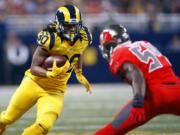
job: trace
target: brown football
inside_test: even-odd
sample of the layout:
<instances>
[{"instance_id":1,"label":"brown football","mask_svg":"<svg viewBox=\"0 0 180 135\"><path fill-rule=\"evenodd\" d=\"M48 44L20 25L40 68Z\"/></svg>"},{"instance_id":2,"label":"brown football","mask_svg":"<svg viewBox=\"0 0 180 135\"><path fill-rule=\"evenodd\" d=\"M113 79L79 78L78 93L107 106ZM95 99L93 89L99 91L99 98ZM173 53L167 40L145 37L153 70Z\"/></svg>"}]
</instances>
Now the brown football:
<instances>
[{"instance_id":1,"label":"brown football","mask_svg":"<svg viewBox=\"0 0 180 135\"><path fill-rule=\"evenodd\" d=\"M57 67L62 67L66 62L67 58L65 56L57 55L53 55L48 57L44 60L43 67L44 68L48 70L52 70L53 65L53 61L55 58Z\"/></svg>"}]
</instances>

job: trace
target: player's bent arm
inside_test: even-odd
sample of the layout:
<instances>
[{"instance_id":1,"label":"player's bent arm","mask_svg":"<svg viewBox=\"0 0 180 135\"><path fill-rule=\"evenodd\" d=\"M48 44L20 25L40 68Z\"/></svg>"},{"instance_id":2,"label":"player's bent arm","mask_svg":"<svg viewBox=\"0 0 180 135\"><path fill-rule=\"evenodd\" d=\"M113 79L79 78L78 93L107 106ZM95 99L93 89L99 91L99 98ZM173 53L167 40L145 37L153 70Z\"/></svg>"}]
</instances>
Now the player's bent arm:
<instances>
[{"instance_id":1,"label":"player's bent arm","mask_svg":"<svg viewBox=\"0 0 180 135\"><path fill-rule=\"evenodd\" d=\"M43 68L41 67L44 60L48 55L48 52L44 49L42 47L38 46L34 53L32 60L31 67L30 66L30 71L33 75L41 77L46 77L46 73L47 71Z\"/></svg>"},{"instance_id":2,"label":"player's bent arm","mask_svg":"<svg viewBox=\"0 0 180 135\"><path fill-rule=\"evenodd\" d=\"M130 82L132 86L134 97L134 101L133 105L136 107L142 107L144 104L144 98L146 90L146 84L143 74L139 68L133 64L132 64L128 62L124 64L123 64L122 68L119 74L124 78Z\"/></svg>"},{"instance_id":3,"label":"player's bent arm","mask_svg":"<svg viewBox=\"0 0 180 135\"><path fill-rule=\"evenodd\" d=\"M76 73L81 71L82 73L82 62L81 55L80 57L76 63L74 68L75 72Z\"/></svg>"},{"instance_id":4,"label":"player's bent arm","mask_svg":"<svg viewBox=\"0 0 180 135\"><path fill-rule=\"evenodd\" d=\"M86 87L86 91L90 93L92 93L91 90L91 86L89 82L83 74L82 69L82 65L81 58L76 62L75 67L76 68L74 68L77 80Z\"/></svg>"}]
</instances>

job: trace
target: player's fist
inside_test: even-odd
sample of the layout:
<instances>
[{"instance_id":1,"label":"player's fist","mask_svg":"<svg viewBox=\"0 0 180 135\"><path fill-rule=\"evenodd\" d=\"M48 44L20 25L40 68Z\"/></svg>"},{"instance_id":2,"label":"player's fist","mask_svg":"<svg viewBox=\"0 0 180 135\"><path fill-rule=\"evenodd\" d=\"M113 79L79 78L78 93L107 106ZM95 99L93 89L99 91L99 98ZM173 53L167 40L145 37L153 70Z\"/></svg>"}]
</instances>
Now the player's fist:
<instances>
[{"instance_id":1,"label":"player's fist","mask_svg":"<svg viewBox=\"0 0 180 135\"><path fill-rule=\"evenodd\" d=\"M91 88L91 86L89 82L82 73L82 70L77 71L74 73L76 73L76 77L79 82L83 85L85 86L87 92L89 92L91 94L92 93Z\"/></svg>"},{"instance_id":2,"label":"player's fist","mask_svg":"<svg viewBox=\"0 0 180 135\"><path fill-rule=\"evenodd\" d=\"M52 71L48 71L46 72L46 76L49 78L53 78L59 75L59 74L63 74L67 72L70 66L70 64L68 60L67 60L63 66L62 67L58 67L56 63L56 58L55 60L54 58L53 63Z\"/></svg>"},{"instance_id":3,"label":"player's fist","mask_svg":"<svg viewBox=\"0 0 180 135\"><path fill-rule=\"evenodd\" d=\"M144 108L139 108L133 107L131 110L130 115L130 119L135 123L144 122L146 118L145 117L145 112Z\"/></svg>"}]
</instances>

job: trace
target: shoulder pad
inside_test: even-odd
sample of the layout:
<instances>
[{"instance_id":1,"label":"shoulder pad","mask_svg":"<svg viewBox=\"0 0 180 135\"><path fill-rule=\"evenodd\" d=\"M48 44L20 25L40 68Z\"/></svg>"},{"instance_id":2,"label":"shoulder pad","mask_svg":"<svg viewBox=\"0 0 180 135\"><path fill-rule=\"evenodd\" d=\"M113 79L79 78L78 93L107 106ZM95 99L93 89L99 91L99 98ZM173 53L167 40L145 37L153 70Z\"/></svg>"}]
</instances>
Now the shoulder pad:
<instances>
[{"instance_id":1,"label":"shoulder pad","mask_svg":"<svg viewBox=\"0 0 180 135\"><path fill-rule=\"evenodd\" d=\"M54 46L55 42L55 37L53 32L43 31L41 31L38 33L37 44L47 50L49 50Z\"/></svg>"},{"instance_id":2,"label":"shoulder pad","mask_svg":"<svg viewBox=\"0 0 180 135\"><path fill-rule=\"evenodd\" d=\"M86 26L82 26L82 30L81 28L80 32L82 39L83 40L89 41L88 42L88 44L89 46L92 42L92 36L87 27Z\"/></svg>"}]
</instances>

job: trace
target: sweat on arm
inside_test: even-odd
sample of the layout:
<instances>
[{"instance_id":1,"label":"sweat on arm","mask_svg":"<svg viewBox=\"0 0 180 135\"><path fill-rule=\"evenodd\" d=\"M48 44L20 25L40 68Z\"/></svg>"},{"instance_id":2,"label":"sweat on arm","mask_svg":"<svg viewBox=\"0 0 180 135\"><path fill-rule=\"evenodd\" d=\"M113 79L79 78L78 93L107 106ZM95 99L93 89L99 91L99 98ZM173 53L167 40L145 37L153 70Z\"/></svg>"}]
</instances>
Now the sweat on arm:
<instances>
[{"instance_id":1,"label":"sweat on arm","mask_svg":"<svg viewBox=\"0 0 180 135\"><path fill-rule=\"evenodd\" d=\"M42 47L38 46L34 53L32 60L32 64L31 65L30 70L32 74L40 77L46 77L46 73L47 71L43 68L41 66L43 62L48 55L48 52L44 49Z\"/></svg>"},{"instance_id":2,"label":"sweat on arm","mask_svg":"<svg viewBox=\"0 0 180 135\"><path fill-rule=\"evenodd\" d=\"M134 101L133 106L138 107L142 107L144 104L144 98L146 90L146 84L143 74L139 68L133 64L132 64L128 62L127 62L123 64L121 69L119 73L119 75L130 83L132 87L134 96Z\"/></svg>"}]
</instances>

